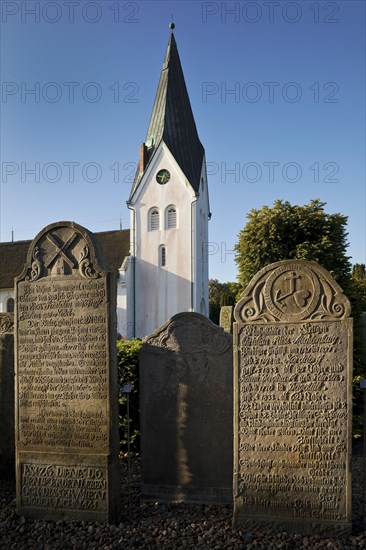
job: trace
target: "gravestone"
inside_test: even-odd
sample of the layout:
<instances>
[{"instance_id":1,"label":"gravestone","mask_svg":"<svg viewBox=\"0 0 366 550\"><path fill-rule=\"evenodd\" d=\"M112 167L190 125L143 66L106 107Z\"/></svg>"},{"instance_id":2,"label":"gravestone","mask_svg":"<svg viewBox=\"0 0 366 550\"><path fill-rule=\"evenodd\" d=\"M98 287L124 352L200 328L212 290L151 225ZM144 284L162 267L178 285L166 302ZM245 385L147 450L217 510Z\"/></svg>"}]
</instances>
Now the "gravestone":
<instances>
[{"instance_id":1,"label":"gravestone","mask_svg":"<svg viewBox=\"0 0 366 550\"><path fill-rule=\"evenodd\" d=\"M200 314L187 312L176 315L145 339L140 354L140 398L142 493L145 498L164 501L232 502L232 448L233 442L232 419L232 337Z\"/></svg>"},{"instance_id":2,"label":"gravestone","mask_svg":"<svg viewBox=\"0 0 366 550\"><path fill-rule=\"evenodd\" d=\"M220 308L220 312L219 325L227 332L232 333L233 323L233 313L234 307L232 306L223 306Z\"/></svg>"},{"instance_id":3,"label":"gravestone","mask_svg":"<svg viewBox=\"0 0 366 550\"><path fill-rule=\"evenodd\" d=\"M104 266L98 244L91 233L73 222L60 222L48 226L38 234L31 244L22 274L16 280L16 382L17 416L16 446L17 510L21 516L58 520L115 521L119 516L118 417L118 400L116 354L116 285L114 277Z\"/></svg>"},{"instance_id":4,"label":"gravestone","mask_svg":"<svg viewBox=\"0 0 366 550\"><path fill-rule=\"evenodd\" d=\"M234 523L235 528L299 532L329 536L340 536L349 531L351 524L351 483L350 479L352 383L352 321L349 317L350 305L342 290L326 270L314 262L292 260L275 263L262 269L252 280L235 308L234 345Z\"/></svg>"},{"instance_id":5,"label":"gravestone","mask_svg":"<svg viewBox=\"0 0 366 550\"><path fill-rule=\"evenodd\" d=\"M11 484L15 482L15 435L14 412L14 323L13 314L7 313L0 313L0 423L1 427L0 434L0 483Z\"/></svg>"}]
</instances>

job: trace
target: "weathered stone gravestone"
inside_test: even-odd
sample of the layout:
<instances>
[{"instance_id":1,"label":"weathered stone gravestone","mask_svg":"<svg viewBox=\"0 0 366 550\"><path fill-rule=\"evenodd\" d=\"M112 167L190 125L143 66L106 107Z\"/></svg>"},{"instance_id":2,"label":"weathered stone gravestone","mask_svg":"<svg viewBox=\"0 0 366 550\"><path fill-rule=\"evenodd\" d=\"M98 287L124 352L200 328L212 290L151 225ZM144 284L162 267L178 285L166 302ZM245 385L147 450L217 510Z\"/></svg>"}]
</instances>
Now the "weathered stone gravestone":
<instances>
[{"instance_id":1,"label":"weathered stone gravestone","mask_svg":"<svg viewBox=\"0 0 366 550\"><path fill-rule=\"evenodd\" d=\"M17 429L16 433L17 483L17 513L31 518L60 519L79 519L89 521L115 521L119 515L118 420L118 397L116 359L115 284L114 276L104 266L98 245L91 233L72 222L60 222L47 226L31 243L23 273L16 279L16 363Z\"/></svg>"},{"instance_id":2,"label":"weathered stone gravestone","mask_svg":"<svg viewBox=\"0 0 366 550\"><path fill-rule=\"evenodd\" d=\"M232 333L233 323L233 313L234 307L232 306L222 306L220 309L220 316L219 323L222 328L227 332Z\"/></svg>"},{"instance_id":3,"label":"weathered stone gravestone","mask_svg":"<svg viewBox=\"0 0 366 550\"><path fill-rule=\"evenodd\" d=\"M234 347L234 526L243 529L258 529L339 535L349 530L351 523L351 483L350 479L352 378L352 321L349 317L350 306L341 289L326 270L313 262L292 260L275 263L261 270L252 280L235 308Z\"/></svg>"},{"instance_id":4,"label":"weathered stone gravestone","mask_svg":"<svg viewBox=\"0 0 366 550\"><path fill-rule=\"evenodd\" d=\"M0 423L1 427L0 434L0 482L10 483L14 483L15 479L15 436L14 413L14 323L13 314L7 313L0 313Z\"/></svg>"},{"instance_id":5,"label":"weathered stone gravestone","mask_svg":"<svg viewBox=\"0 0 366 550\"><path fill-rule=\"evenodd\" d=\"M200 314L187 312L175 315L166 323L145 339L140 355L140 391L142 494L148 499L171 501L223 502L232 501L232 449L233 441L232 418L232 337Z\"/></svg>"}]
</instances>

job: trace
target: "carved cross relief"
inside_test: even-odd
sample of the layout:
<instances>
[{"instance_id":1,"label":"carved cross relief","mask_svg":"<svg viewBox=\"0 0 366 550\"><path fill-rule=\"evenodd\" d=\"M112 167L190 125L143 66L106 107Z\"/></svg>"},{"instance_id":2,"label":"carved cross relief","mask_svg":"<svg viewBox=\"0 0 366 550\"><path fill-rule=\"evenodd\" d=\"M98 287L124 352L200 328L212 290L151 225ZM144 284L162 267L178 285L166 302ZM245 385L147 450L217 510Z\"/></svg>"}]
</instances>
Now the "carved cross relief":
<instances>
[{"instance_id":1,"label":"carved cross relief","mask_svg":"<svg viewBox=\"0 0 366 550\"><path fill-rule=\"evenodd\" d=\"M91 251L94 245L90 246L89 238L87 236L86 230L80 227L80 232L77 225L70 222L65 222L65 225L54 224L45 229L43 233L36 240L32 248L30 265L28 269L28 273L25 278L29 281L35 281L44 276L80 275L85 278L94 279L99 277L98 272L95 267L94 255Z\"/></svg>"},{"instance_id":2,"label":"carved cross relief","mask_svg":"<svg viewBox=\"0 0 366 550\"><path fill-rule=\"evenodd\" d=\"M298 260L287 260L265 267L252 280L244 292L234 311L235 319L240 322L257 321L271 322L276 321L292 322L307 319L341 318L349 315L350 309L349 303L341 289L326 270L313 262Z\"/></svg>"},{"instance_id":3,"label":"carved cross relief","mask_svg":"<svg viewBox=\"0 0 366 550\"><path fill-rule=\"evenodd\" d=\"M295 272L291 272L291 275L287 276L283 275L282 286L286 288L285 282L289 280L289 288L287 293L283 294L283 290L281 288L277 289L274 299L278 306L284 309L289 306L287 304L294 302L298 308L302 308L306 306L311 296L311 292L309 289L303 288L301 284L303 277Z\"/></svg>"},{"instance_id":4,"label":"carved cross relief","mask_svg":"<svg viewBox=\"0 0 366 550\"><path fill-rule=\"evenodd\" d=\"M52 233L47 234L47 240L52 243L55 248L56 249L48 260L45 264L46 268L50 268L53 263L53 267L51 271L51 275L59 275L65 274L66 270L66 263L71 269L75 269L75 262L67 255L67 251L72 244L76 240L77 234L75 231L67 240L66 242L62 242L56 235L50 234Z\"/></svg>"}]
</instances>

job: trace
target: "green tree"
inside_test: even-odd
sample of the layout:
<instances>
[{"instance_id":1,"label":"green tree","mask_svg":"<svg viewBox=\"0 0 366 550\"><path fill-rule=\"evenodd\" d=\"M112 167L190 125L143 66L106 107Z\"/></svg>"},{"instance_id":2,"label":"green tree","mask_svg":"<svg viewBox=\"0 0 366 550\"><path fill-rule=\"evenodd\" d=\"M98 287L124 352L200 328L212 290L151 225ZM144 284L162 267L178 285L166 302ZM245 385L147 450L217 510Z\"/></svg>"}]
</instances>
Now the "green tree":
<instances>
[{"instance_id":1,"label":"green tree","mask_svg":"<svg viewBox=\"0 0 366 550\"><path fill-rule=\"evenodd\" d=\"M299 259L316 261L327 269L346 292L350 276L351 266L346 250L348 245L346 227L347 217L339 213L327 214L324 210L325 203L315 199L303 206L293 205L286 201L276 200L272 208L265 206L259 209L252 209L247 217L248 221L244 229L240 231L238 241L235 247L238 270L238 280L244 289L253 276L262 268L271 263L286 259Z\"/></svg>"},{"instance_id":2,"label":"green tree","mask_svg":"<svg viewBox=\"0 0 366 550\"><path fill-rule=\"evenodd\" d=\"M350 297L352 305L353 315L354 317L359 318L362 312L366 312L366 271L365 264L355 264L352 269L352 272L350 288Z\"/></svg>"},{"instance_id":3,"label":"green tree","mask_svg":"<svg viewBox=\"0 0 366 550\"><path fill-rule=\"evenodd\" d=\"M127 393L122 392L124 385L131 384L133 389L129 395L130 422L130 438L131 450L135 451L139 451L140 440L139 413L139 355L143 341L136 339L129 340L119 339L117 343L118 371L118 379L120 392L119 403L119 418L120 440L120 446L122 450L127 451L128 418L127 417Z\"/></svg>"},{"instance_id":4,"label":"green tree","mask_svg":"<svg viewBox=\"0 0 366 550\"><path fill-rule=\"evenodd\" d=\"M361 264L357 263L353 266L352 271L352 277L356 279L366 280L366 268L365 264Z\"/></svg>"}]
</instances>

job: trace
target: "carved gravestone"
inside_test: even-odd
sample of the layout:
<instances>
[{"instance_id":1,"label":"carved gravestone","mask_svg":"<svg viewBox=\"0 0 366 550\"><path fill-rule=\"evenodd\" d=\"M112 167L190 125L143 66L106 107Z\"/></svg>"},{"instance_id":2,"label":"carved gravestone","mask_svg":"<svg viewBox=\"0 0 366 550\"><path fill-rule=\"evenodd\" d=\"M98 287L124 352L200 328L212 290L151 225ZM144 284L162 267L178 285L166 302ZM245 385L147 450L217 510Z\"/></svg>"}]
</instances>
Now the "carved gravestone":
<instances>
[{"instance_id":1,"label":"carved gravestone","mask_svg":"<svg viewBox=\"0 0 366 550\"><path fill-rule=\"evenodd\" d=\"M220 309L220 314L219 323L222 328L227 332L232 333L233 323L233 313L234 307L232 306L222 306Z\"/></svg>"},{"instance_id":2,"label":"carved gravestone","mask_svg":"<svg viewBox=\"0 0 366 550\"><path fill-rule=\"evenodd\" d=\"M47 226L31 243L23 273L16 279L16 369L17 429L16 433L17 483L17 509L19 514L30 518L61 519L77 519L89 521L115 521L119 514L118 419L118 399L116 361L115 278L104 266L98 245L91 233L72 222L60 222Z\"/></svg>"},{"instance_id":3,"label":"carved gravestone","mask_svg":"<svg viewBox=\"0 0 366 550\"><path fill-rule=\"evenodd\" d=\"M232 337L200 314L187 312L176 315L144 340L140 356L140 391L142 495L148 499L171 501L224 502L232 501L232 446L233 442L232 419Z\"/></svg>"},{"instance_id":4,"label":"carved gravestone","mask_svg":"<svg viewBox=\"0 0 366 550\"><path fill-rule=\"evenodd\" d=\"M234 526L241 529L255 529L315 533L330 536L341 535L349 530L351 525L351 492L350 469L351 443L352 321L349 317L350 306L341 289L326 270L313 262L292 260L275 263L261 270L252 280L235 308L234 347Z\"/></svg>"},{"instance_id":5,"label":"carved gravestone","mask_svg":"<svg viewBox=\"0 0 366 550\"><path fill-rule=\"evenodd\" d=\"M15 436L14 413L14 325L13 314L7 313L0 313L0 423L1 427L0 434L0 483L14 483L15 479Z\"/></svg>"}]
</instances>

